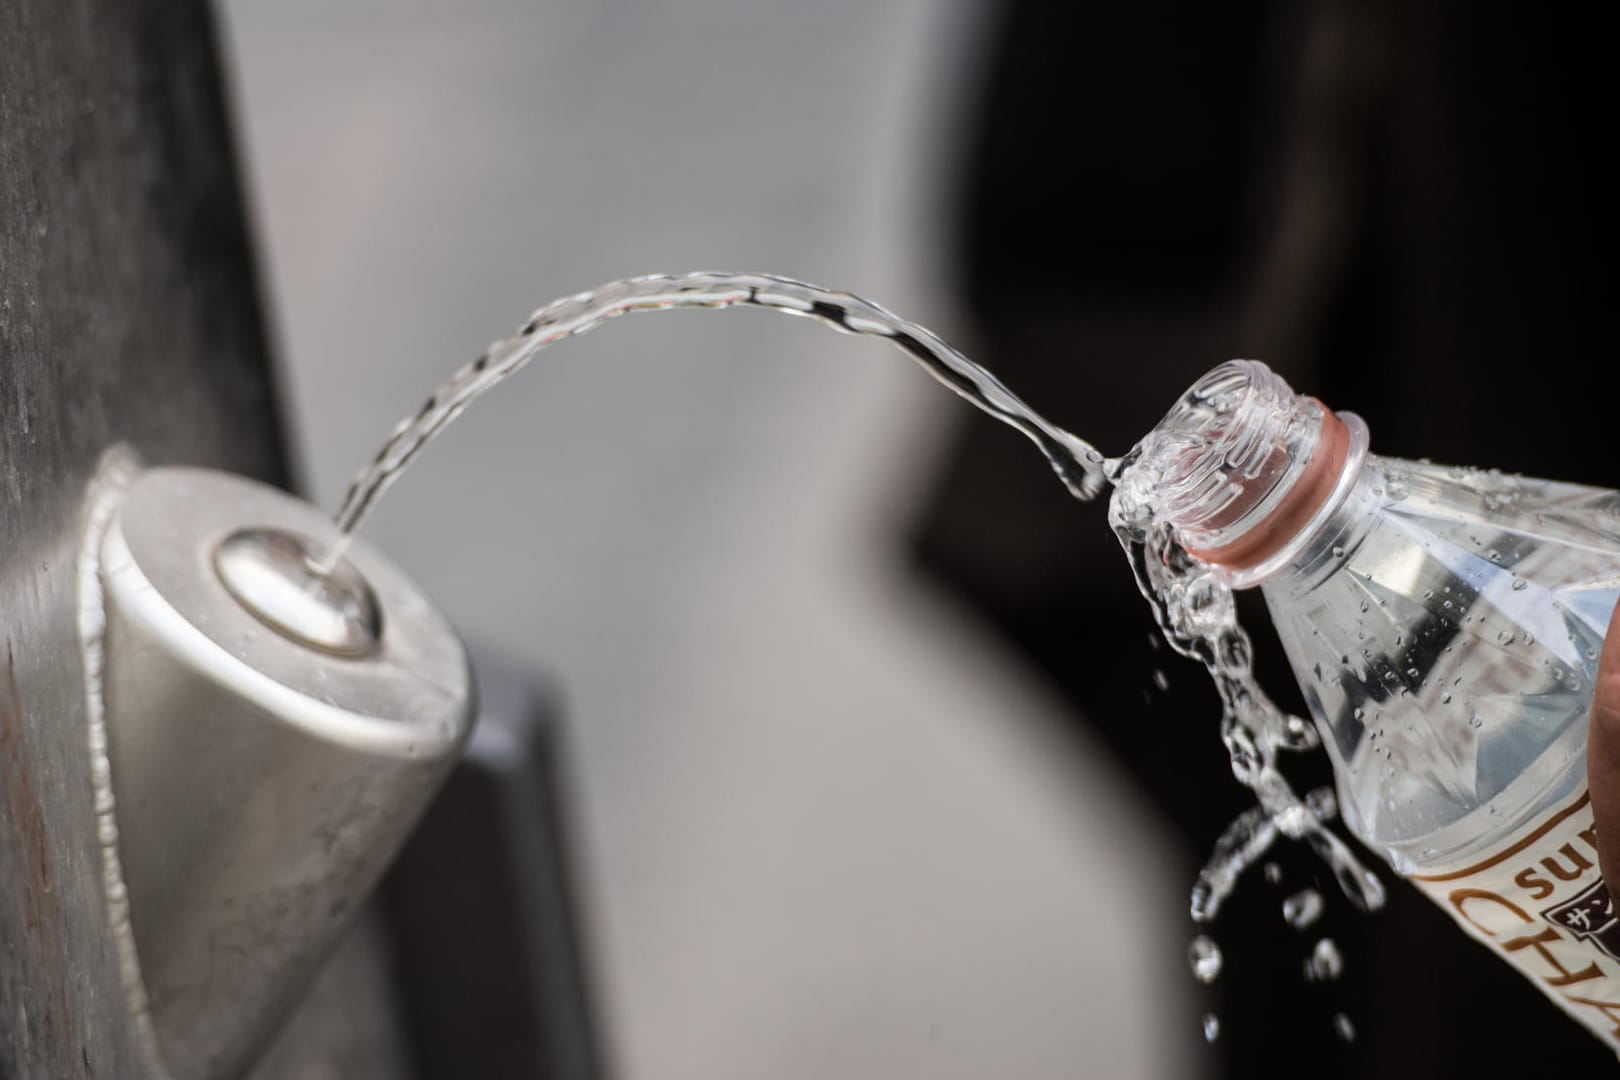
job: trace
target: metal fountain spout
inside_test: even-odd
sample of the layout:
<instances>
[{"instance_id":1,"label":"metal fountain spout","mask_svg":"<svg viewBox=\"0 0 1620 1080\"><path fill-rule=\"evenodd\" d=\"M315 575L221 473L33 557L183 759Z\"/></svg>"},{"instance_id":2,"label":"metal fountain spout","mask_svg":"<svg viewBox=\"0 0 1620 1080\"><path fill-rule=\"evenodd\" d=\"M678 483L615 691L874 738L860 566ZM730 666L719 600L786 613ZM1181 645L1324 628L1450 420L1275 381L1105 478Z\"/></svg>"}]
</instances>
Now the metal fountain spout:
<instances>
[{"instance_id":1,"label":"metal fountain spout","mask_svg":"<svg viewBox=\"0 0 1620 1080\"><path fill-rule=\"evenodd\" d=\"M103 633L86 636L92 719L104 734L106 768L95 770L110 908L128 911L124 977L129 1005L145 1035L151 1071L181 1080L225 1080L243 1073L295 1001L399 847L454 761L473 724L475 691L466 653L449 623L401 571L360 541L331 573L314 572L314 555L337 536L316 508L261 484L209 469L161 468L143 472L113 496L90 543L97 570L81 601L91 610L100 599Z\"/></svg>"}]
</instances>

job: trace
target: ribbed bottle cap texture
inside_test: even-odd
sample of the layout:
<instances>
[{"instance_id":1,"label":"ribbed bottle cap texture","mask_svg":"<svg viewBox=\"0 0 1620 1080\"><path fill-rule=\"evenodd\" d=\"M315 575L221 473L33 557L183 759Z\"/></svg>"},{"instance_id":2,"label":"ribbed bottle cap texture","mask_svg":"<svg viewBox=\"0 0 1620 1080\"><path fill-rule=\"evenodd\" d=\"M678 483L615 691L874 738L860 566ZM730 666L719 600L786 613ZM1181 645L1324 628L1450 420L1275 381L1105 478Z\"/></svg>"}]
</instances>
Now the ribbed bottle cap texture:
<instances>
[{"instance_id":1,"label":"ribbed bottle cap texture","mask_svg":"<svg viewBox=\"0 0 1620 1080\"><path fill-rule=\"evenodd\" d=\"M1213 369L1190 388L1143 443L1140 464L1148 467L1161 516L1172 525L1182 546L1201 560L1241 570L1264 561L1306 524L1334 486L1345 462L1349 441L1344 424L1317 400L1295 393L1284 380L1259 361L1234 360Z\"/></svg>"}]
</instances>

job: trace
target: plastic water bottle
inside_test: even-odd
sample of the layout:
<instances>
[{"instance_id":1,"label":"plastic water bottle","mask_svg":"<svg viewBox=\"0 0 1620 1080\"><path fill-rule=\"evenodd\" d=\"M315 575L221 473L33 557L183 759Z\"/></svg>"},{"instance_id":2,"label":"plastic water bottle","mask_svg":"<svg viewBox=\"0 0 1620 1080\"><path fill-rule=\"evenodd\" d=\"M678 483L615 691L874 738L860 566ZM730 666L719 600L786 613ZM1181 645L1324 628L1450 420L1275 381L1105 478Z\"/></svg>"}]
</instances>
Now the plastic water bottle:
<instances>
[{"instance_id":1,"label":"plastic water bottle","mask_svg":"<svg viewBox=\"0 0 1620 1080\"><path fill-rule=\"evenodd\" d=\"M1442 907L1461 927L1531 979L1565 1011L1620 1050L1620 924L1598 871L1593 816L1586 790L1586 734L1602 641L1620 593L1620 493L1588 487L1370 455L1366 424L1295 393L1263 364L1238 360L1207 375L1155 431L1157 510L1185 549L1235 588L1260 587L1335 771L1341 813L1348 828Z\"/></svg>"}]
</instances>

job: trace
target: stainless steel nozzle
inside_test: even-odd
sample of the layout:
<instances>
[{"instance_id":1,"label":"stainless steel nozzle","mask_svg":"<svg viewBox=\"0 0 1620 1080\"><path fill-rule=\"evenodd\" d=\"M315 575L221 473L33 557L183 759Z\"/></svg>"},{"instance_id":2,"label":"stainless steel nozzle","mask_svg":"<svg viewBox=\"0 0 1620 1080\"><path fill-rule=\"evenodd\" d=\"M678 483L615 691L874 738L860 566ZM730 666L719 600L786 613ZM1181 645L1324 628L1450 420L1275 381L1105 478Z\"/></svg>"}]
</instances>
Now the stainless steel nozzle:
<instances>
[{"instance_id":1,"label":"stainless steel nozzle","mask_svg":"<svg viewBox=\"0 0 1620 1080\"><path fill-rule=\"evenodd\" d=\"M473 722L474 688L465 652L448 622L397 568L360 542L330 576L313 575L304 557L337 540L332 526L317 509L258 483L207 470L162 468L141 475L120 502L101 545L101 576L106 619L103 691L117 842L139 967L161 1059L177 1080L214 1080L239 1075L274 1030L396 851L452 763Z\"/></svg>"}]
</instances>

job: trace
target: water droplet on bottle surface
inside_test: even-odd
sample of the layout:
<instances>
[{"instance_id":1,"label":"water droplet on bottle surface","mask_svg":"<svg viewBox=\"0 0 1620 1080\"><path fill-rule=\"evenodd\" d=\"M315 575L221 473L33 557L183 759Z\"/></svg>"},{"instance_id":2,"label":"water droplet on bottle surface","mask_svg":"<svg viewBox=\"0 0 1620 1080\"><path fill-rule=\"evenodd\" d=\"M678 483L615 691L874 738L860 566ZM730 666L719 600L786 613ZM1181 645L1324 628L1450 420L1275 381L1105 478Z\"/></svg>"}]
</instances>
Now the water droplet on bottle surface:
<instances>
[{"instance_id":1,"label":"water droplet on bottle surface","mask_svg":"<svg viewBox=\"0 0 1620 1080\"><path fill-rule=\"evenodd\" d=\"M1155 669L1152 673L1152 680L1155 686L1159 691L1164 692L1168 691L1169 687L1169 681L1165 672L1160 669Z\"/></svg>"},{"instance_id":2,"label":"water droplet on bottle surface","mask_svg":"<svg viewBox=\"0 0 1620 1080\"><path fill-rule=\"evenodd\" d=\"M1503 630L1498 633L1497 640L1504 645L1511 645L1515 640L1515 636L1511 631Z\"/></svg>"},{"instance_id":3,"label":"water droplet on bottle surface","mask_svg":"<svg viewBox=\"0 0 1620 1080\"><path fill-rule=\"evenodd\" d=\"M1318 982L1335 981L1343 972L1343 958L1336 945L1330 938L1324 938L1318 941L1311 955L1305 963L1305 976L1308 982Z\"/></svg>"},{"instance_id":4,"label":"water droplet on bottle surface","mask_svg":"<svg viewBox=\"0 0 1620 1080\"><path fill-rule=\"evenodd\" d=\"M1527 586L1527 582L1521 578L1515 578L1512 582L1511 588L1515 591L1523 591Z\"/></svg>"},{"instance_id":5,"label":"water droplet on bottle surface","mask_svg":"<svg viewBox=\"0 0 1620 1080\"><path fill-rule=\"evenodd\" d=\"M1356 1035L1355 1028L1348 1016L1341 1012L1334 1015L1333 1020L1334 1030L1341 1040L1347 1043L1354 1042Z\"/></svg>"},{"instance_id":6,"label":"water droplet on bottle surface","mask_svg":"<svg viewBox=\"0 0 1620 1080\"><path fill-rule=\"evenodd\" d=\"M1307 928L1316 922L1322 913L1324 907L1323 898L1316 890L1307 888L1285 899L1282 908L1284 918L1296 931Z\"/></svg>"},{"instance_id":7,"label":"water droplet on bottle surface","mask_svg":"<svg viewBox=\"0 0 1620 1080\"><path fill-rule=\"evenodd\" d=\"M1212 1043L1219 1037L1220 1029L1220 1023L1218 1017L1212 1013L1208 1013L1203 1016L1202 1025L1203 1035L1206 1041Z\"/></svg>"},{"instance_id":8,"label":"water droplet on bottle surface","mask_svg":"<svg viewBox=\"0 0 1620 1080\"><path fill-rule=\"evenodd\" d=\"M1208 984L1213 982L1219 975L1222 965L1222 957L1219 947L1207 936L1199 935L1190 943L1188 955L1190 967L1195 977L1202 983Z\"/></svg>"},{"instance_id":9,"label":"water droplet on bottle surface","mask_svg":"<svg viewBox=\"0 0 1620 1080\"><path fill-rule=\"evenodd\" d=\"M1274 862L1269 862L1264 865L1263 872L1265 879L1270 885L1276 885L1280 883L1282 878L1282 871L1280 866Z\"/></svg>"}]
</instances>

